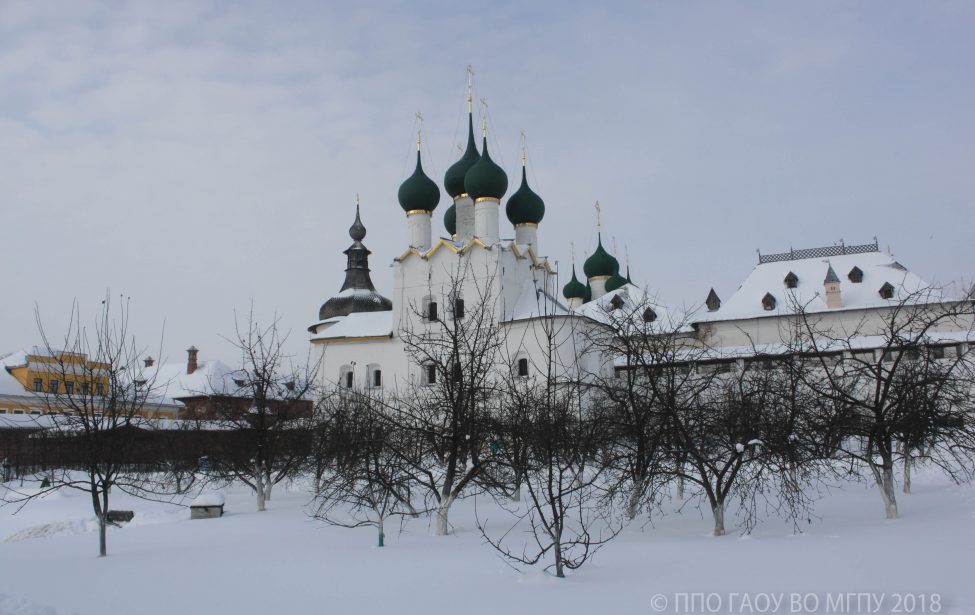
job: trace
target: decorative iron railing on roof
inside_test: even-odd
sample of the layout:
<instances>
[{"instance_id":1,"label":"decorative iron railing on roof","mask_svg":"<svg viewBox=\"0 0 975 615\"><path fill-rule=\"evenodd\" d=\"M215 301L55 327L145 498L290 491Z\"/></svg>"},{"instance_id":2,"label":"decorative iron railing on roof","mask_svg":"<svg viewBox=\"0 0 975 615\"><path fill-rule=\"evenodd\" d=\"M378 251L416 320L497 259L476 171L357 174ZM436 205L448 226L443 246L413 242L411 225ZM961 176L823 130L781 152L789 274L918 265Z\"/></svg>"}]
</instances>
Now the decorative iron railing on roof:
<instances>
[{"instance_id":1,"label":"decorative iron railing on roof","mask_svg":"<svg viewBox=\"0 0 975 615\"><path fill-rule=\"evenodd\" d=\"M846 245L842 242L838 245L807 249L791 250L788 252L762 255L759 251L759 264L811 258L821 258L835 256L875 252L879 252L879 245L876 239L873 243L869 244L855 245Z\"/></svg>"}]
</instances>

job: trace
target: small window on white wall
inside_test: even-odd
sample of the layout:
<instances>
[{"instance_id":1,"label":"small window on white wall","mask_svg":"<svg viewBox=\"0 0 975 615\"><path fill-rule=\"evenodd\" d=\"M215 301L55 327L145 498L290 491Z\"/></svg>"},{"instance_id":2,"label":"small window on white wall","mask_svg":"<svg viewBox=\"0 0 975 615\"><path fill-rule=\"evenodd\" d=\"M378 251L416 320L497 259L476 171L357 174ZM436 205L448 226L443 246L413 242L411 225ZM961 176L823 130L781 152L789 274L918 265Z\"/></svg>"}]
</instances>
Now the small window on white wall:
<instances>
[{"instance_id":1,"label":"small window on white wall","mask_svg":"<svg viewBox=\"0 0 975 615\"><path fill-rule=\"evenodd\" d=\"M339 379L339 385L343 388L352 388L354 379L353 370L351 365L344 365L340 368Z\"/></svg>"},{"instance_id":2,"label":"small window on white wall","mask_svg":"<svg viewBox=\"0 0 975 615\"><path fill-rule=\"evenodd\" d=\"M516 368L516 372L519 377L527 377L529 374L529 363L527 358L523 357L517 359Z\"/></svg>"},{"instance_id":3,"label":"small window on white wall","mask_svg":"<svg viewBox=\"0 0 975 615\"><path fill-rule=\"evenodd\" d=\"M368 386L372 388L378 388L382 387L382 370L378 364L370 364L367 366L368 380Z\"/></svg>"},{"instance_id":4,"label":"small window on white wall","mask_svg":"<svg viewBox=\"0 0 975 615\"><path fill-rule=\"evenodd\" d=\"M426 363L421 366L421 380L424 385L432 385L437 383L437 372L436 365L432 363Z\"/></svg>"},{"instance_id":5,"label":"small window on white wall","mask_svg":"<svg viewBox=\"0 0 975 615\"><path fill-rule=\"evenodd\" d=\"M427 296L422 299L420 306L423 320L430 322L434 322L439 320L438 309L438 305L435 299L431 296Z\"/></svg>"}]
</instances>

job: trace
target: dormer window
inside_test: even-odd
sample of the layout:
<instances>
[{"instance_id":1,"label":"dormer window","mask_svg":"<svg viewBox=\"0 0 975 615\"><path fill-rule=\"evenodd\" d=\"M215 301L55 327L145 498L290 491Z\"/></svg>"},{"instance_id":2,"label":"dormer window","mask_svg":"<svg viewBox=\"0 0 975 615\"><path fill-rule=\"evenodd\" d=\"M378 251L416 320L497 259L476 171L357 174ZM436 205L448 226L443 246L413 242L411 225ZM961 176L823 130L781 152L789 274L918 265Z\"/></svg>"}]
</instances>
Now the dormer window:
<instances>
[{"instance_id":1,"label":"dormer window","mask_svg":"<svg viewBox=\"0 0 975 615\"><path fill-rule=\"evenodd\" d=\"M643 315L642 315L644 322L649 323L654 322L657 318L657 313L651 308L649 307L644 310Z\"/></svg>"},{"instance_id":2,"label":"dormer window","mask_svg":"<svg viewBox=\"0 0 975 615\"><path fill-rule=\"evenodd\" d=\"M797 288L799 278L794 272L790 271L784 278L784 283L786 288L793 289Z\"/></svg>"},{"instance_id":3,"label":"dormer window","mask_svg":"<svg viewBox=\"0 0 975 615\"><path fill-rule=\"evenodd\" d=\"M888 282L885 282L878 291L881 298L886 299L892 299L894 295L895 287Z\"/></svg>"},{"instance_id":4,"label":"dormer window","mask_svg":"<svg viewBox=\"0 0 975 615\"><path fill-rule=\"evenodd\" d=\"M705 303L708 311L717 311L720 307L721 303L720 299L716 293L712 287L706 299Z\"/></svg>"},{"instance_id":5,"label":"dormer window","mask_svg":"<svg viewBox=\"0 0 975 615\"><path fill-rule=\"evenodd\" d=\"M770 293L766 293L762 300L762 305L764 310L771 311L775 309L777 301L775 297Z\"/></svg>"},{"instance_id":6,"label":"dormer window","mask_svg":"<svg viewBox=\"0 0 975 615\"><path fill-rule=\"evenodd\" d=\"M616 310L621 308L624 304L623 299L618 295L614 295L610 301L610 305L612 310Z\"/></svg>"},{"instance_id":7,"label":"dormer window","mask_svg":"<svg viewBox=\"0 0 975 615\"><path fill-rule=\"evenodd\" d=\"M863 271L859 267L855 266L848 272L848 279L853 283L861 283L863 279Z\"/></svg>"}]
</instances>

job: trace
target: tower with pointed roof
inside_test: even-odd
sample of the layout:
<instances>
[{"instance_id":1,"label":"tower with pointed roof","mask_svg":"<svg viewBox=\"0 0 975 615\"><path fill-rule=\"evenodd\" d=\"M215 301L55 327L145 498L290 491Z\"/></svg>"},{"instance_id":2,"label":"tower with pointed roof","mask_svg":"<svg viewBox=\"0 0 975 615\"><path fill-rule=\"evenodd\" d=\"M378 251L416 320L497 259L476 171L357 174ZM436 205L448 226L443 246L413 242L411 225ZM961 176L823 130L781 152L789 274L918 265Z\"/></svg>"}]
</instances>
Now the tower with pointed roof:
<instances>
[{"instance_id":1,"label":"tower with pointed roof","mask_svg":"<svg viewBox=\"0 0 975 615\"><path fill-rule=\"evenodd\" d=\"M366 230L361 220L359 206L357 202L354 222L348 232L354 243L343 252L347 257L347 266L345 272L345 280L338 294L328 299L319 310L319 325L335 319L355 313L375 312L392 310L392 302L377 292L371 279L368 258L371 253L362 242L366 235Z\"/></svg>"}]
</instances>

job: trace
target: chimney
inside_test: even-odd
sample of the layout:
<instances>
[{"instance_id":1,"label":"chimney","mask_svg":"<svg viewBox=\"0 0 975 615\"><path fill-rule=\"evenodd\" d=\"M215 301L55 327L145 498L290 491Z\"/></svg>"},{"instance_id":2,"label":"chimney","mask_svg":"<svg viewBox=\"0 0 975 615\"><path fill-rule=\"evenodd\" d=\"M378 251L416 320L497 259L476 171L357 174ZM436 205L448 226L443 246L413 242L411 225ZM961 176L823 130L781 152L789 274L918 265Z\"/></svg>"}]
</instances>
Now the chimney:
<instances>
[{"instance_id":1,"label":"chimney","mask_svg":"<svg viewBox=\"0 0 975 615\"><path fill-rule=\"evenodd\" d=\"M154 360L151 356L147 356L144 360L145 367L148 368L153 366L154 364Z\"/></svg>"},{"instance_id":2,"label":"chimney","mask_svg":"<svg viewBox=\"0 0 975 615\"><path fill-rule=\"evenodd\" d=\"M834 309L842 307L840 284L840 280L830 264L824 282L826 304L828 309Z\"/></svg>"},{"instance_id":3,"label":"chimney","mask_svg":"<svg viewBox=\"0 0 975 615\"><path fill-rule=\"evenodd\" d=\"M199 351L195 346L191 346L187 351L188 356L187 361L187 369L186 371L187 375L192 374L197 370L198 366L197 356Z\"/></svg>"}]
</instances>

